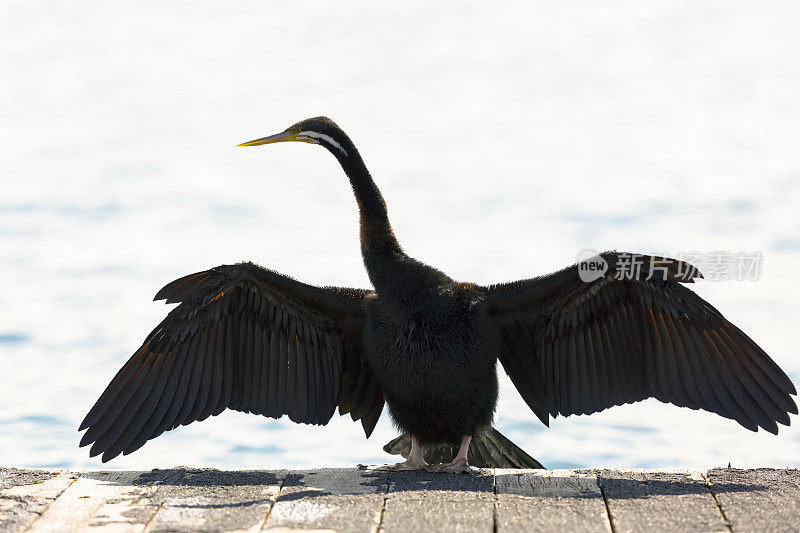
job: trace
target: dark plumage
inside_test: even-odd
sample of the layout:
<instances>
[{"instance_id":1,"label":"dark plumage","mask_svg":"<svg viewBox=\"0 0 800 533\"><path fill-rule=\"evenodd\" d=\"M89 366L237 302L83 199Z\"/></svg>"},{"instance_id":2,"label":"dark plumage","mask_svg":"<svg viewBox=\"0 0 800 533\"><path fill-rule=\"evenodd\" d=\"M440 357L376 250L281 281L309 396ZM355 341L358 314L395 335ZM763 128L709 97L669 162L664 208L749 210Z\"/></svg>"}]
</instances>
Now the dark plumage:
<instances>
[{"instance_id":1,"label":"dark plumage","mask_svg":"<svg viewBox=\"0 0 800 533\"><path fill-rule=\"evenodd\" d=\"M470 436L475 436L471 457L483 466L534 466L539 464L490 427L497 397L496 363L498 359L531 409L546 426L550 416L590 413L651 397L681 406L712 411L755 431L760 427L777 434L777 423L789 425L789 413L797 413L794 386L781 369L754 342L684 284L702 276L694 267L673 259L609 252L600 255L608 268L591 281L582 281L578 264L542 277L485 287L455 281L443 273L404 254L393 233L384 201L351 140L331 120L323 117L302 121L279 134L244 144L253 145L295 140L323 145L339 160L351 183L359 208L363 259L374 290L310 286L250 263L224 265L184 277L165 286L155 297L178 304L120 370L82 422L82 446L92 444L90 455L102 454L103 461L132 452L165 431L232 409L312 424L327 424L338 405L340 414L350 413L369 437L386 403L396 425L409 434L387 444L387 452L411 454L402 468L422 467L422 446L428 445L428 459L466 462ZM633 258L642 268L629 277L625 268ZM445 471L460 471L451 464Z\"/></svg>"}]
</instances>

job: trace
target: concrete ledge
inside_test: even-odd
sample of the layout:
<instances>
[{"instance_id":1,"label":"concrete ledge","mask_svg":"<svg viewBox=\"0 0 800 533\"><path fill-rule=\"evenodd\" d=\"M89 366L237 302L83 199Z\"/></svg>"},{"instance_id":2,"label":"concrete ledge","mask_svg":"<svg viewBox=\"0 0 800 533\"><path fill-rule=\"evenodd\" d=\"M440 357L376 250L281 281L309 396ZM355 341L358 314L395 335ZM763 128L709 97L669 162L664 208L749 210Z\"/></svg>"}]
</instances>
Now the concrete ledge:
<instances>
[{"instance_id":1,"label":"concrete ledge","mask_svg":"<svg viewBox=\"0 0 800 533\"><path fill-rule=\"evenodd\" d=\"M800 531L800 470L749 469L715 469L703 472L636 470L530 470L480 469L472 475L431 474L426 472L374 473L351 469L225 471L181 468L146 471L79 471L0 468L0 532L45 531L149 532L154 531L293 531L301 530L354 531L599 531L616 533L626 531Z\"/></svg>"}]
</instances>

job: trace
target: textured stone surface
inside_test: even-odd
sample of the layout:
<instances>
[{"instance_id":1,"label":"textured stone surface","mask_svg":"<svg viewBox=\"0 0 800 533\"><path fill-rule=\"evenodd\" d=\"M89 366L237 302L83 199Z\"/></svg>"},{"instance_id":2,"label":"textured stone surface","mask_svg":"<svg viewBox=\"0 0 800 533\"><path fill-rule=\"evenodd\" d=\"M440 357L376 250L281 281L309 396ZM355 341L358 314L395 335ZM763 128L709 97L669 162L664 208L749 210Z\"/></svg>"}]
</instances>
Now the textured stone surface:
<instances>
[{"instance_id":1,"label":"textured stone surface","mask_svg":"<svg viewBox=\"0 0 800 533\"><path fill-rule=\"evenodd\" d=\"M597 470L598 482L606 497L616 532L651 531L728 531L727 525L701 473L668 473L662 472Z\"/></svg>"},{"instance_id":2,"label":"textured stone surface","mask_svg":"<svg viewBox=\"0 0 800 533\"><path fill-rule=\"evenodd\" d=\"M44 511L39 519L34 521L28 531L40 532L73 531L89 528L98 531L130 532L141 531L156 511L157 507L151 503L149 498L156 492L156 485L148 483L142 485L136 481L142 473L126 471L124 472L96 472L84 473L73 483Z\"/></svg>"},{"instance_id":3,"label":"textured stone surface","mask_svg":"<svg viewBox=\"0 0 800 533\"><path fill-rule=\"evenodd\" d=\"M270 514L266 524L268 528L298 528L325 529L343 532L366 532L374 530L379 523L387 482L387 474L367 472L356 469L319 469L311 471L293 471L288 474L277 501Z\"/></svg>"},{"instance_id":4,"label":"textured stone surface","mask_svg":"<svg viewBox=\"0 0 800 533\"><path fill-rule=\"evenodd\" d=\"M186 469L160 472L173 474L169 480L161 482L152 502L160 507L150 523L150 531L211 531L258 530L267 518L286 476L286 471L222 471L210 469Z\"/></svg>"},{"instance_id":5,"label":"textured stone surface","mask_svg":"<svg viewBox=\"0 0 800 533\"><path fill-rule=\"evenodd\" d=\"M18 531L24 529L40 516L42 512L76 480L79 474L62 471L32 470L9 468L0 468L0 532Z\"/></svg>"},{"instance_id":6,"label":"textured stone surface","mask_svg":"<svg viewBox=\"0 0 800 533\"><path fill-rule=\"evenodd\" d=\"M495 479L497 499L496 524L497 531L515 531L528 530L560 532L565 531L581 531L610 533L610 529L603 497L594 475L566 470L548 471L507 470L497 470Z\"/></svg>"},{"instance_id":7,"label":"textured stone surface","mask_svg":"<svg viewBox=\"0 0 800 533\"><path fill-rule=\"evenodd\" d=\"M414 472L397 472L392 475L381 526L386 532L417 531L492 531L494 508L494 478L492 469L483 469L471 475L464 474L458 475L430 473L424 471Z\"/></svg>"},{"instance_id":8,"label":"textured stone surface","mask_svg":"<svg viewBox=\"0 0 800 533\"><path fill-rule=\"evenodd\" d=\"M472 475L433 474L426 472L377 473L350 469L326 469L299 471L227 471L179 468L144 472L114 471L75 472L0 468L0 532L35 531L149 532L154 531L384 531L590 531L605 532L646 531L800 531L800 471L716 469L706 472L527 470L475 470Z\"/></svg>"},{"instance_id":9,"label":"textured stone surface","mask_svg":"<svg viewBox=\"0 0 800 533\"><path fill-rule=\"evenodd\" d=\"M713 469L708 472L707 477L724 511L737 533L760 531L791 531L795 532L800 530L800 469L762 469L750 470L728 469Z\"/></svg>"}]
</instances>

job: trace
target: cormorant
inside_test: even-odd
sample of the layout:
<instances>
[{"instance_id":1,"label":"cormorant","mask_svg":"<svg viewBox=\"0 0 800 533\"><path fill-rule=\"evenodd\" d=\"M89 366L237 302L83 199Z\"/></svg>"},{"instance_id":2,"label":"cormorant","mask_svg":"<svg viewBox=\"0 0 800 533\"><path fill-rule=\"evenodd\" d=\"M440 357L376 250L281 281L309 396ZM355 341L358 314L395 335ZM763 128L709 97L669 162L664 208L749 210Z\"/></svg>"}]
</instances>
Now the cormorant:
<instances>
[{"instance_id":1,"label":"cormorant","mask_svg":"<svg viewBox=\"0 0 800 533\"><path fill-rule=\"evenodd\" d=\"M755 342L684 285L702 276L695 267L675 259L606 251L593 259L594 271L581 262L549 275L488 286L455 281L440 271L406 255L394 235L383 198L351 139L330 118L318 117L299 122L283 132L239 145L250 146L292 141L320 144L336 157L350 181L359 208L361 251L373 290L311 286L248 262L221 266L183 277L163 287L154 298L180 304L171 311L116 375L80 425L82 446L93 443L90 456L101 454L103 462L131 452L167 430L221 413L226 408L310 424L327 424L336 409L360 421L368 438L386 404L394 423L406 433L386 446L387 451L409 457L391 468L464 472L469 462L487 466L541 466L490 427L498 394L496 363L498 359L530 409L547 426L550 416L592 413L649 398L719 414L755 431L760 427L774 434L795 412L795 388L787 376ZM428 459L444 463L428 466L422 451L427 445Z\"/></svg>"}]
</instances>

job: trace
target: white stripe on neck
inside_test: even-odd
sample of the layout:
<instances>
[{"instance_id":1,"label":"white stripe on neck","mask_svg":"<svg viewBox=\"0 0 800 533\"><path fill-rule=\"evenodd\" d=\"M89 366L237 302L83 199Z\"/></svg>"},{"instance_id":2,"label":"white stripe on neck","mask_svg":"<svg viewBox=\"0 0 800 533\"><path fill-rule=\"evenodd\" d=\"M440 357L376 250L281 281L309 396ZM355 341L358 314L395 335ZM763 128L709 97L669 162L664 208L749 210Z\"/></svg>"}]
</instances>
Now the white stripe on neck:
<instances>
[{"instance_id":1,"label":"white stripe on neck","mask_svg":"<svg viewBox=\"0 0 800 533\"><path fill-rule=\"evenodd\" d=\"M328 135L312 131L303 131L297 135L303 135L311 138L324 140L330 144L338 149L343 155L348 156L347 151L336 141Z\"/></svg>"}]
</instances>

